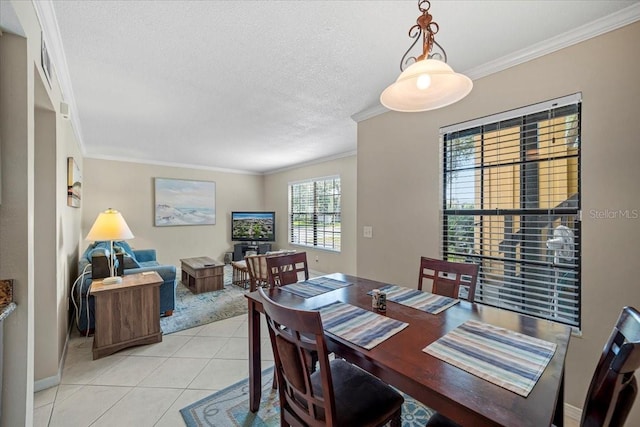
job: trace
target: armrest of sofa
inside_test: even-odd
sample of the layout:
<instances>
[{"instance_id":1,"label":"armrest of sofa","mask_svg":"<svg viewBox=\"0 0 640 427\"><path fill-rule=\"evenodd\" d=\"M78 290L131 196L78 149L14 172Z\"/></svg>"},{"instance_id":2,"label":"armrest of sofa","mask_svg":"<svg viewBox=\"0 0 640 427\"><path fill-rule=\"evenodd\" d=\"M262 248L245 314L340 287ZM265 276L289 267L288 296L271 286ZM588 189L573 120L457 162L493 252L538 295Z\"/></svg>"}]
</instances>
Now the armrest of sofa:
<instances>
[{"instance_id":1,"label":"armrest of sofa","mask_svg":"<svg viewBox=\"0 0 640 427\"><path fill-rule=\"evenodd\" d=\"M156 261L156 250L154 249L141 249L137 250L133 250L135 257L138 262L145 262Z\"/></svg>"}]
</instances>

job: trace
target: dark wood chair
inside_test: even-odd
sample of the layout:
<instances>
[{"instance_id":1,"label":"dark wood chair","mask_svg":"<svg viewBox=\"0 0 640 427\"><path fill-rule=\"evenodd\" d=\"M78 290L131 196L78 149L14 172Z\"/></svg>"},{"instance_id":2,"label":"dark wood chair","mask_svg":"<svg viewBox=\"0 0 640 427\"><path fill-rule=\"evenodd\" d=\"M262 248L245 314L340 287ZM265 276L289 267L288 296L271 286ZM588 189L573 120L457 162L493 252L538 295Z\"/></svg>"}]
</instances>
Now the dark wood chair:
<instances>
[{"instance_id":1,"label":"dark wood chair","mask_svg":"<svg viewBox=\"0 0 640 427\"><path fill-rule=\"evenodd\" d=\"M291 254L282 255L275 257L266 257L268 277L270 287L282 286L285 285L295 283L299 280L299 274L303 275L304 280L309 280L309 275L307 261L306 252L299 252Z\"/></svg>"},{"instance_id":2,"label":"dark wood chair","mask_svg":"<svg viewBox=\"0 0 640 427\"><path fill-rule=\"evenodd\" d=\"M624 307L614 328L604 348L594 373L585 401L580 425L584 427L608 426L623 426L637 395L637 383L634 373L640 366L640 314L634 307Z\"/></svg>"},{"instance_id":3,"label":"dark wood chair","mask_svg":"<svg viewBox=\"0 0 640 427\"><path fill-rule=\"evenodd\" d=\"M261 287L259 291L263 301L275 362L275 372L278 379L281 420L281 426L382 426L390 422L393 427L401 427L401 410L404 399L398 392L375 377L341 359L329 360L322 322L318 311L305 311L286 307L271 300ZM313 373L309 368L309 359L312 352L318 354L319 370Z\"/></svg>"},{"instance_id":4,"label":"dark wood chair","mask_svg":"<svg viewBox=\"0 0 640 427\"><path fill-rule=\"evenodd\" d=\"M454 298L459 298L459 291L461 286L467 286L469 291L467 299L473 303L475 299L475 294L478 272L478 264L452 262L425 257L421 257L418 289L422 291L423 285L423 280L428 279L432 281L432 287L431 292L435 294L446 296Z\"/></svg>"}]
</instances>

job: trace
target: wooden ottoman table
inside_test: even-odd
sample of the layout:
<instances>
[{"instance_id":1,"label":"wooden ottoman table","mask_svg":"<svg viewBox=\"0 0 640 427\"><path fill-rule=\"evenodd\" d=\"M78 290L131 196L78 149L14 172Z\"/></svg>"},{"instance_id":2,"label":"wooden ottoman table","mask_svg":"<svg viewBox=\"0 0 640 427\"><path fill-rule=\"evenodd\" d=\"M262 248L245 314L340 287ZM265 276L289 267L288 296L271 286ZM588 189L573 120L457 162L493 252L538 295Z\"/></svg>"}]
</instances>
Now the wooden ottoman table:
<instances>
[{"instance_id":1,"label":"wooden ottoman table","mask_svg":"<svg viewBox=\"0 0 640 427\"><path fill-rule=\"evenodd\" d=\"M208 257L196 257L192 258L181 259L182 283L195 294L219 290L223 289L224 265Z\"/></svg>"}]
</instances>

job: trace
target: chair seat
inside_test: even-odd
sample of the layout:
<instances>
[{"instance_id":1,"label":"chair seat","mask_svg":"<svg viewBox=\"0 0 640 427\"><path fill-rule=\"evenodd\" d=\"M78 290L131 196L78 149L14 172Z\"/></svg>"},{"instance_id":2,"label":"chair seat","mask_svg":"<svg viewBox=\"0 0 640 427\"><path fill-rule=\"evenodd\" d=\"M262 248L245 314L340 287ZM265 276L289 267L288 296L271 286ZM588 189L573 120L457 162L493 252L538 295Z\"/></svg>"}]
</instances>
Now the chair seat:
<instances>
[{"instance_id":1,"label":"chair seat","mask_svg":"<svg viewBox=\"0 0 640 427\"><path fill-rule=\"evenodd\" d=\"M377 378L341 359L334 359L330 363L334 389L337 415L339 421L338 426L376 426L380 425L394 414L402 404L404 400L400 394ZM322 390L321 383L322 379L321 372L318 371L311 375L311 379L314 391L321 396Z\"/></svg>"}]
</instances>

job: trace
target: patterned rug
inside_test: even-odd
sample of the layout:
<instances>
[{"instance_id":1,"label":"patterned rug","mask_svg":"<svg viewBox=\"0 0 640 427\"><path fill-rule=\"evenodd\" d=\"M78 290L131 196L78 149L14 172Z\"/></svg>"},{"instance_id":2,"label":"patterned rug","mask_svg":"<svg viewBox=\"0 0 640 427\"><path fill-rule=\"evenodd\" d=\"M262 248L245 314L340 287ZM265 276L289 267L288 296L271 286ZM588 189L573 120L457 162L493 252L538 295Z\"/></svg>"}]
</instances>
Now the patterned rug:
<instances>
[{"instance_id":1,"label":"patterned rug","mask_svg":"<svg viewBox=\"0 0 640 427\"><path fill-rule=\"evenodd\" d=\"M194 294L187 288L179 282L176 288L176 305L172 316L161 317L160 322L163 333L168 334L247 313L247 301L244 296L245 292L242 288L231 284L232 278L232 268L229 264L224 269L224 286L223 290Z\"/></svg>"},{"instance_id":2,"label":"patterned rug","mask_svg":"<svg viewBox=\"0 0 640 427\"><path fill-rule=\"evenodd\" d=\"M207 397L180 410L187 427L214 426L271 427L280 426L278 391L272 389L273 367L262 371L262 397L259 411L255 413L250 412L248 408L248 378ZM432 411L410 397L403 394L405 401L402 408L402 427L423 427L431 415Z\"/></svg>"}]
</instances>

